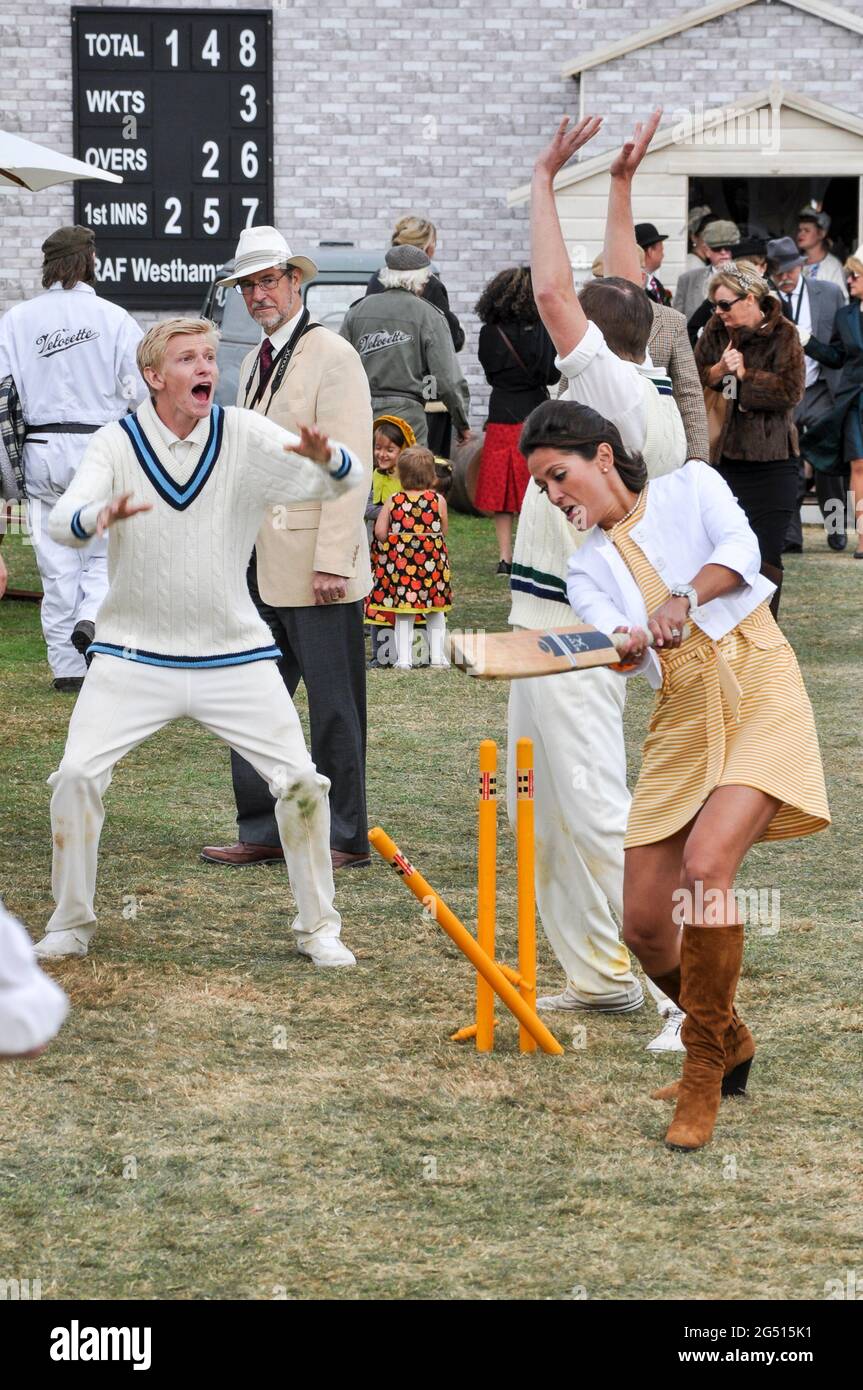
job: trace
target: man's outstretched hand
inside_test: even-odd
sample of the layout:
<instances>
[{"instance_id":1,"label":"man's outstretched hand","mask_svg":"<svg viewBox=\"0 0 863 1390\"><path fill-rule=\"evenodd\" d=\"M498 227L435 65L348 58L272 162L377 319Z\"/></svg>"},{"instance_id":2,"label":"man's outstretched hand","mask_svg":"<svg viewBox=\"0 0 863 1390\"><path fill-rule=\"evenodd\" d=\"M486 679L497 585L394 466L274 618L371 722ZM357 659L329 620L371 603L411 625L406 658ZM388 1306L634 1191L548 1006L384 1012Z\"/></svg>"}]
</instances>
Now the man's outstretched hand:
<instances>
[{"instance_id":1,"label":"man's outstretched hand","mask_svg":"<svg viewBox=\"0 0 863 1390\"><path fill-rule=\"evenodd\" d=\"M96 525L96 533L100 538L115 522L127 519L139 513L151 510L153 505L149 503L135 503L131 502L132 493L126 493L115 499L109 504L102 508L98 515Z\"/></svg>"},{"instance_id":2,"label":"man's outstretched hand","mask_svg":"<svg viewBox=\"0 0 863 1390\"><path fill-rule=\"evenodd\" d=\"M316 426L310 426L300 425L300 445L285 446L286 452L298 454L309 459L314 462L325 465L329 463L331 451L327 435Z\"/></svg>"},{"instance_id":3,"label":"man's outstretched hand","mask_svg":"<svg viewBox=\"0 0 863 1390\"><path fill-rule=\"evenodd\" d=\"M632 179L645 155L658 126L662 115L662 107L657 107L646 122L636 122L632 137L626 141L610 167L611 178L625 178Z\"/></svg>"},{"instance_id":4,"label":"man's outstretched hand","mask_svg":"<svg viewBox=\"0 0 863 1390\"><path fill-rule=\"evenodd\" d=\"M552 180L579 148L589 142L600 130L603 118L596 116L586 116L569 129L570 117L564 116L551 142L536 159L535 172L547 174Z\"/></svg>"}]
</instances>

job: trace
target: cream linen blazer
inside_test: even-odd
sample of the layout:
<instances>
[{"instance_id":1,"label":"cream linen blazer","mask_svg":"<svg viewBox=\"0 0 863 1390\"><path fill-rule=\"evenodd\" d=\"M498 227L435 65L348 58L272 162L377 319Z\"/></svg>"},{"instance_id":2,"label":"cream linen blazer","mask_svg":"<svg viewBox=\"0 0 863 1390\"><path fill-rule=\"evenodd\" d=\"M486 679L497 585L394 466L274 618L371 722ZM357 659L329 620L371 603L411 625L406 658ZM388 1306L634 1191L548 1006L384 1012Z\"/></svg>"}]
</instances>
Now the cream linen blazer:
<instances>
[{"instance_id":1,"label":"cream linen blazer","mask_svg":"<svg viewBox=\"0 0 863 1390\"><path fill-rule=\"evenodd\" d=\"M371 587L369 551L364 516L368 490L360 486L333 500L275 507L258 534L256 542L259 592L264 601L275 607L313 606L311 578L314 570L337 574L347 578L345 604L365 598ZM372 470L372 412L368 382L360 357L347 341L319 324L300 340L275 396L268 388L255 409L289 431L298 432L300 424L319 426L330 438L347 446L358 456L370 479ZM256 348L246 356L240 369L238 406L254 399L259 379ZM245 388L251 376L248 395Z\"/></svg>"}]
</instances>

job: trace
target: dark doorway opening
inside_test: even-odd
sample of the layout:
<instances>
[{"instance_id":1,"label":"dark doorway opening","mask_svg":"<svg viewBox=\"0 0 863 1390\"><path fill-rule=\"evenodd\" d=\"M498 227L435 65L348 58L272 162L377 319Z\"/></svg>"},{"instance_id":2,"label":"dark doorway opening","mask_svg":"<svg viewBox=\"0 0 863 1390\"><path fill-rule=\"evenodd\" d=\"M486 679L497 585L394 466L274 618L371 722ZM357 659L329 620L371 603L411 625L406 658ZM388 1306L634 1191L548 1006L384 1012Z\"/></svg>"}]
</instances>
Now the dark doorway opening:
<instances>
[{"instance_id":1,"label":"dark doorway opening","mask_svg":"<svg viewBox=\"0 0 863 1390\"><path fill-rule=\"evenodd\" d=\"M689 207L708 205L716 217L735 221L742 234L770 238L796 234L798 214L803 207L813 203L831 216L830 236L834 253L843 261L858 245L859 211L859 182L857 177L809 177L798 178L760 177L689 178Z\"/></svg>"}]
</instances>

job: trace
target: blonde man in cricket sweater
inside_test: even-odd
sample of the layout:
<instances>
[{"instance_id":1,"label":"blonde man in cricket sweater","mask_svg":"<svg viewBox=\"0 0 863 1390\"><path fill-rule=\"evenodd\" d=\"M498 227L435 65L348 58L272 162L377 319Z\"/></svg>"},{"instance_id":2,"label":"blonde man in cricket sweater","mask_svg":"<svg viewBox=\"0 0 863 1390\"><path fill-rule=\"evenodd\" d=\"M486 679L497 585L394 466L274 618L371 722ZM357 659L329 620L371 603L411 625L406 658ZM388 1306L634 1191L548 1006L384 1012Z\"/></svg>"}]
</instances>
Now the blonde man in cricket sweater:
<instances>
[{"instance_id":1,"label":"blonde man in cricket sweater","mask_svg":"<svg viewBox=\"0 0 863 1390\"><path fill-rule=\"evenodd\" d=\"M624 1013L640 1007L644 996L615 922L622 920L623 840L630 805L622 721L626 686L612 671L601 670L512 682L508 719L509 785L514 786L514 752L518 737L533 738L536 775L537 901L544 929L568 980L563 993L539 998L538 1009ZM616 424L627 447L642 454L652 478L681 466L687 459L685 432L668 377L654 370L645 350L653 323L651 304L643 292L631 210L631 181L660 118L657 112L612 164L604 259L606 268L624 276L595 282L577 297L554 199L553 178L574 153L600 130L601 119L588 117L568 131L565 121L535 166L531 201L532 275L536 304L559 353L556 364L567 381L567 397L592 407ZM510 623L521 628L563 628L574 621L566 591L567 561L585 538L531 482L525 495L514 550ZM647 982L666 1024L650 1051L682 1050L678 1032L684 1016L651 982ZM605 322L608 342L595 319Z\"/></svg>"},{"instance_id":2,"label":"blonde man in cricket sweater","mask_svg":"<svg viewBox=\"0 0 863 1390\"><path fill-rule=\"evenodd\" d=\"M104 817L103 798L118 759L176 717L192 717L248 759L271 788L297 912L294 928L299 951L320 966L354 965L354 956L341 942L329 846L328 780L317 772L307 752L296 711L278 672L279 649L251 600L244 575L261 523L279 526L290 503L331 498L366 481L356 456L312 427L293 435L255 412L213 404L217 381L216 330L207 320L173 319L153 327L138 348L138 363L152 395L135 413L98 431L48 524L57 543L82 547L110 529L109 590L96 618L91 666L72 716L63 760L52 777L53 889L57 907L36 953L43 958L86 954L93 933L98 841Z\"/></svg>"}]
</instances>

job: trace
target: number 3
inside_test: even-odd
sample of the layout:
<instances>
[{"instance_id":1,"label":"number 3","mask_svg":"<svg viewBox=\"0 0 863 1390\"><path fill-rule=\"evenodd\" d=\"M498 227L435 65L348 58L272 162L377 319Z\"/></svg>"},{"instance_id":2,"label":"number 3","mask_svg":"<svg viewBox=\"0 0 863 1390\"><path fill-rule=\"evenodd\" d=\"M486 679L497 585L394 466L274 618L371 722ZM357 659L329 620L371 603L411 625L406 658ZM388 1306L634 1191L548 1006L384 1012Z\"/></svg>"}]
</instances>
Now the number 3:
<instances>
[{"instance_id":1,"label":"number 3","mask_svg":"<svg viewBox=\"0 0 863 1390\"><path fill-rule=\"evenodd\" d=\"M252 122L256 119L257 115L256 92L255 88L250 82L242 86L240 90L240 95L246 105L240 110L240 115L241 119L247 122Z\"/></svg>"}]
</instances>

